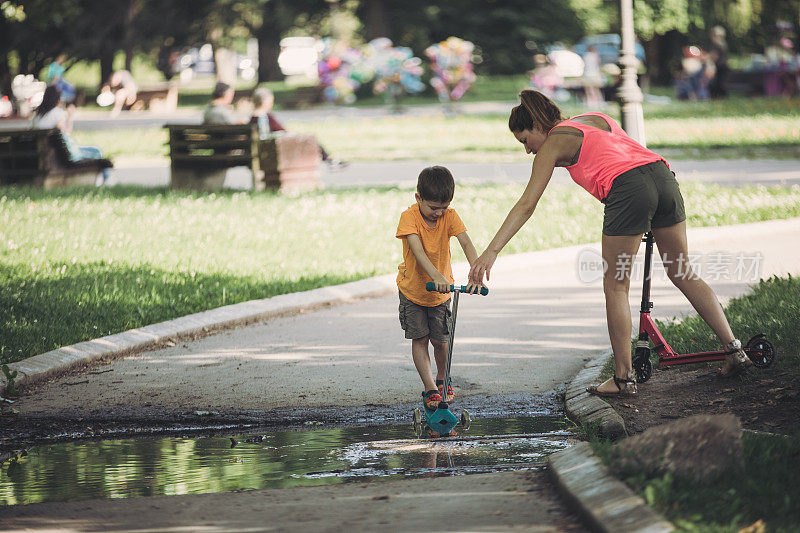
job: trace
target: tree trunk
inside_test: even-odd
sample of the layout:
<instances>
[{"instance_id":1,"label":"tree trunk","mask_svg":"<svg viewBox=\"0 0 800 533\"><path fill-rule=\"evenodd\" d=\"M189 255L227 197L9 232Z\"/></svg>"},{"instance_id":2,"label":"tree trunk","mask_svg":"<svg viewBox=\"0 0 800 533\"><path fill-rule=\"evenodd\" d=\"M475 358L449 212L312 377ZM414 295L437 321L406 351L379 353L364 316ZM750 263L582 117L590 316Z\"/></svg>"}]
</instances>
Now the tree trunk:
<instances>
[{"instance_id":1,"label":"tree trunk","mask_svg":"<svg viewBox=\"0 0 800 533\"><path fill-rule=\"evenodd\" d=\"M283 79L283 75L278 64L278 56L280 52L279 40L275 40L270 38L263 39L259 37L258 50L259 65L258 68L258 78L259 82L274 81L279 81Z\"/></svg>"},{"instance_id":2,"label":"tree trunk","mask_svg":"<svg viewBox=\"0 0 800 533\"><path fill-rule=\"evenodd\" d=\"M370 40L381 37L386 37L393 38L390 34L390 27L388 23L388 18L385 0L366 0L366 14L365 27L367 40Z\"/></svg>"},{"instance_id":3,"label":"tree trunk","mask_svg":"<svg viewBox=\"0 0 800 533\"><path fill-rule=\"evenodd\" d=\"M101 55L100 59L101 75L100 82L101 88L103 84L107 83L113 72L113 68L114 50L104 49Z\"/></svg>"},{"instance_id":4,"label":"tree trunk","mask_svg":"<svg viewBox=\"0 0 800 533\"><path fill-rule=\"evenodd\" d=\"M215 68L218 81L223 82L231 86L235 86L236 82L236 73L237 69L236 64L236 53L232 50L225 48L219 47L214 49Z\"/></svg>"},{"instance_id":5,"label":"tree trunk","mask_svg":"<svg viewBox=\"0 0 800 533\"><path fill-rule=\"evenodd\" d=\"M261 26L253 33L258 42L258 81L261 82L283 80L283 75L278 64L278 56L280 52L280 43L282 31L277 21L279 17L278 11L279 7L276 2L270 2L264 7L263 22Z\"/></svg>"}]
</instances>

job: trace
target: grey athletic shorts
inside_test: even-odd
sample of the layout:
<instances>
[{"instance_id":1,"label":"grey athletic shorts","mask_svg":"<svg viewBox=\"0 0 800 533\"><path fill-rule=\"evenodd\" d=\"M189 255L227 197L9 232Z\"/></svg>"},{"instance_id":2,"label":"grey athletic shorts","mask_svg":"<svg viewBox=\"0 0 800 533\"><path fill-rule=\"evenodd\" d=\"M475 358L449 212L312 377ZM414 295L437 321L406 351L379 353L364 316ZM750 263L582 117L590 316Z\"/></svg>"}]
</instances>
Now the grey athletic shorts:
<instances>
[{"instance_id":1,"label":"grey athletic shorts","mask_svg":"<svg viewBox=\"0 0 800 533\"><path fill-rule=\"evenodd\" d=\"M606 198L602 200L605 205L603 229L603 234L611 236L633 235L645 233L651 230L674 225L686 219L683 200L678 183L674 175L663 161L658 161L635 168L616 177Z\"/></svg>"},{"instance_id":2,"label":"grey athletic shorts","mask_svg":"<svg viewBox=\"0 0 800 533\"><path fill-rule=\"evenodd\" d=\"M449 342L451 312L449 306L449 300L435 307L422 306L407 299L403 294L399 291L399 317L401 326L405 333L405 339L417 339L428 337L434 341Z\"/></svg>"}]
</instances>

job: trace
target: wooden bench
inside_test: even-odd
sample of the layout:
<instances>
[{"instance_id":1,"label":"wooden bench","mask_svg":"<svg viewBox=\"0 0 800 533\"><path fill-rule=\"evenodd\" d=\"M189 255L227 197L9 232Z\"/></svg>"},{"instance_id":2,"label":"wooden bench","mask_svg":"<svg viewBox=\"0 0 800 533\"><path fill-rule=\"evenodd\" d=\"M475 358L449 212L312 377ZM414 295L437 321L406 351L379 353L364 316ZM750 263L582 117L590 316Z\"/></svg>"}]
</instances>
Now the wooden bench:
<instances>
[{"instance_id":1,"label":"wooden bench","mask_svg":"<svg viewBox=\"0 0 800 533\"><path fill-rule=\"evenodd\" d=\"M76 185L94 185L97 176L102 170L113 166L109 159L91 159L76 161L71 160L63 135L58 129L28 129L26 130L0 130L0 185L6 186L10 185L31 186L47 189L61 186Z\"/></svg>"},{"instance_id":2,"label":"wooden bench","mask_svg":"<svg viewBox=\"0 0 800 533\"><path fill-rule=\"evenodd\" d=\"M175 189L218 190L223 186L227 169L240 166L248 167L253 174L252 190L259 191L269 189L285 191L306 190L316 188L319 183L321 157L319 146L314 136L288 133L274 135L260 140L257 125L188 125L168 124L171 167L171 187Z\"/></svg>"},{"instance_id":3,"label":"wooden bench","mask_svg":"<svg viewBox=\"0 0 800 533\"><path fill-rule=\"evenodd\" d=\"M290 94L282 98L281 102L284 107L293 109L300 108L306 108L314 106L323 102L323 92L324 86L299 86L293 90Z\"/></svg>"},{"instance_id":4,"label":"wooden bench","mask_svg":"<svg viewBox=\"0 0 800 533\"><path fill-rule=\"evenodd\" d=\"M178 87L174 84L164 84L162 85L140 88L137 92L137 98L132 107L133 110L137 110L146 109L156 111L176 111L178 103Z\"/></svg>"}]
</instances>

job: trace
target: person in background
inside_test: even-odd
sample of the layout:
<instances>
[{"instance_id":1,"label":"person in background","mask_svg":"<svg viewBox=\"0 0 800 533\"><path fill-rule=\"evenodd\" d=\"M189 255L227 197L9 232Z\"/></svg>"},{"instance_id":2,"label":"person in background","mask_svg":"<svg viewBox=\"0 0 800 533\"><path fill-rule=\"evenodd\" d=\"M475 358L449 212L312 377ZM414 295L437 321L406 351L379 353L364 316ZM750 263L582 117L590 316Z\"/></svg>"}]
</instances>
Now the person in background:
<instances>
[{"instance_id":1,"label":"person in background","mask_svg":"<svg viewBox=\"0 0 800 533\"><path fill-rule=\"evenodd\" d=\"M589 46L583 58L584 62L584 70L582 80L585 93L586 105L591 109L598 109L603 107L604 103L601 88L604 84L604 77L601 71L601 60L595 46Z\"/></svg>"},{"instance_id":2,"label":"person in background","mask_svg":"<svg viewBox=\"0 0 800 533\"><path fill-rule=\"evenodd\" d=\"M114 96L114 104L111 113L112 118L118 116L122 110L127 110L132 108L136 101L138 88L136 83L130 72L126 70L121 70L113 73L109 79L108 83L101 89L101 92L111 92Z\"/></svg>"},{"instance_id":3,"label":"person in background","mask_svg":"<svg viewBox=\"0 0 800 533\"><path fill-rule=\"evenodd\" d=\"M711 28L710 33L711 43L708 54L715 67L715 71L713 77L710 81L709 86L710 96L713 98L724 98L728 97L727 82L728 75L730 70L728 64L728 46L726 40L726 33L724 28L718 25Z\"/></svg>"},{"instance_id":4,"label":"person in background","mask_svg":"<svg viewBox=\"0 0 800 533\"><path fill-rule=\"evenodd\" d=\"M75 90L74 86L62 79L66 69L63 65L67 57L65 54L59 54L53 62L47 68L45 76L45 83L48 85L55 85L58 89L62 99L65 103L69 103L73 101L75 97Z\"/></svg>"},{"instance_id":5,"label":"person in background","mask_svg":"<svg viewBox=\"0 0 800 533\"><path fill-rule=\"evenodd\" d=\"M253 94L253 104L254 108L250 123L258 125L260 138L263 139L267 138L270 133L281 131L286 131L286 129L274 116L271 112L274 105L274 94L270 89L262 87L255 90ZM347 166L347 162L332 157L321 145L319 146L322 159L330 168L342 168Z\"/></svg>"},{"instance_id":6,"label":"person in background","mask_svg":"<svg viewBox=\"0 0 800 533\"><path fill-rule=\"evenodd\" d=\"M57 85L51 85L46 88L41 103L38 107L32 120L31 127L35 129L59 129L72 161L78 161L92 159L103 159L100 149L92 146L78 146L71 137L73 115L76 107L70 104L65 110L61 105L61 97ZM102 171L95 184L98 186L110 184L110 168L106 167Z\"/></svg>"},{"instance_id":7,"label":"person in background","mask_svg":"<svg viewBox=\"0 0 800 533\"><path fill-rule=\"evenodd\" d=\"M233 87L223 82L218 82L215 86L212 95L212 99L205 108L203 114L203 124L240 124L244 123L234 112L232 106L235 91Z\"/></svg>"}]
</instances>

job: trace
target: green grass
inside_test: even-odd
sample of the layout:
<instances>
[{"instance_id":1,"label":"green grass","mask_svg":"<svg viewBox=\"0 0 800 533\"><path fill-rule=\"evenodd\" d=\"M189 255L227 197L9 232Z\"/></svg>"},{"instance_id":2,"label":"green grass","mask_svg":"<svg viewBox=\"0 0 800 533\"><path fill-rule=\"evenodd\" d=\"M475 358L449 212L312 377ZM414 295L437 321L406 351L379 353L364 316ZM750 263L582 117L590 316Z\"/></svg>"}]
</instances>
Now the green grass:
<instances>
[{"instance_id":1,"label":"green grass","mask_svg":"<svg viewBox=\"0 0 800 533\"><path fill-rule=\"evenodd\" d=\"M667 474L659 476L647 475L637 472L625 472L620 474L623 480L644 498L646 502L667 518L681 531L709 533L733 533L762 519L765 523L767 531L779 533L796 532L800 517L800 485L795 480L800 467L800 435L785 437L745 433L742 437L745 467L742 472L728 472L713 482L705 484ZM605 462L609 461L611 443L595 440L592 447Z\"/></svg>"},{"instance_id":2,"label":"green grass","mask_svg":"<svg viewBox=\"0 0 800 533\"><path fill-rule=\"evenodd\" d=\"M330 118L313 121L287 121L286 127L294 132L314 134L327 149L341 158L353 161L430 160L476 162L516 162L530 160L507 129L507 117L503 115L463 115L451 117L433 113L427 116L395 116L353 119ZM800 115L758 114L760 115L699 118L647 118L646 123L648 147L669 157L715 158L728 157L800 158ZM166 131L162 128L114 129L98 131L75 131L74 136L78 143L97 146L112 157L155 158L167 162Z\"/></svg>"},{"instance_id":3,"label":"green grass","mask_svg":"<svg viewBox=\"0 0 800 533\"><path fill-rule=\"evenodd\" d=\"M413 202L413 191L394 188L314 192L299 197L241 192L206 194L175 192L162 189L111 188L107 189L81 188L53 191L0 188L0 355L8 363L62 346L236 302L315 288L395 271L402 250L393 236L400 212ZM506 254L598 241L603 207L574 185L553 185L548 189L533 218L508 245ZM691 183L683 188L693 227L800 216L800 187L780 188L747 187L734 189ZM487 244L522 191L524 184L459 186L453 204L466 223L474 243L480 250ZM723 216L708 206L729 205ZM460 248L454 245L454 261L464 260Z\"/></svg>"}]
</instances>

